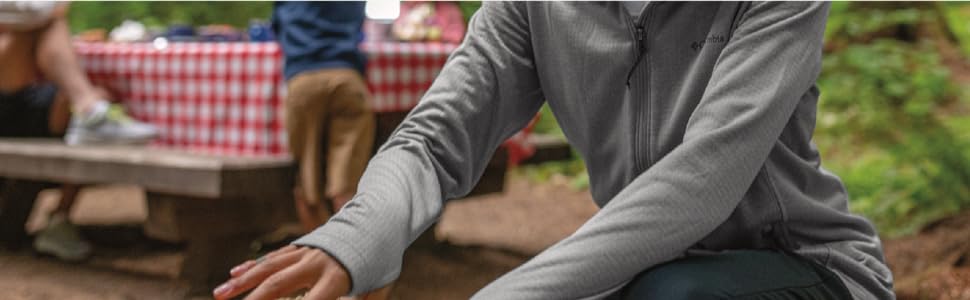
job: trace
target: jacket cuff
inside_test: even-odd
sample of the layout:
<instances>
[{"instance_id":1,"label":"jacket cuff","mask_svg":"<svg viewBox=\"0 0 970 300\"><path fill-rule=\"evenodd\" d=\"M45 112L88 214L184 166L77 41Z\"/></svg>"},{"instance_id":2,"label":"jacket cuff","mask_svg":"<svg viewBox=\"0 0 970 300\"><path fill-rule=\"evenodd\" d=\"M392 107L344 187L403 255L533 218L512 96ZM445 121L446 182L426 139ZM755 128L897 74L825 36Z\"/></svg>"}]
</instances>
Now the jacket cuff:
<instances>
[{"instance_id":1,"label":"jacket cuff","mask_svg":"<svg viewBox=\"0 0 970 300\"><path fill-rule=\"evenodd\" d=\"M338 234L328 232L327 226L323 226L304 236L291 243L294 245L312 247L324 251L336 260L344 267L351 279L349 295L357 295L362 294L370 290L368 287L373 286L365 277L364 267L365 261L361 252L352 244L340 238Z\"/></svg>"}]
</instances>

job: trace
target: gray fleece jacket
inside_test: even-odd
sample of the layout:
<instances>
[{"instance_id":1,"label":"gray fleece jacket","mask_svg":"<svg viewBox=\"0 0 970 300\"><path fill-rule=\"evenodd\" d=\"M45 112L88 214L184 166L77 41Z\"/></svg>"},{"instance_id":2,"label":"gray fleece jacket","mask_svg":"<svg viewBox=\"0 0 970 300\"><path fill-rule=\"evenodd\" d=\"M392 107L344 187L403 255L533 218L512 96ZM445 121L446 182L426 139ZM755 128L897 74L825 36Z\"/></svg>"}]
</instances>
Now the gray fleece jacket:
<instances>
[{"instance_id":1,"label":"gray fleece jacket","mask_svg":"<svg viewBox=\"0 0 970 300\"><path fill-rule=\"evenodd\" d=\"M486 3L471 20L466 40L452 55L427 94L368 165L354 199L322 227L294 243L323 249L345 265L351 276L354 295L383 286L399 276L404 249L439 217L445 200L465 196L479 179L489 158L502 141L524 126L547 101L570 143L587 163L593 198L602 209L576 232L481 290L476 299L544 299L599 298L617 290L638 273L668 260L732 249L783 249L811 259L838 273L856 299L892 299L892 275L885 264L879 239L871 223L848 212L847 194L839 178L823 169L812 135L814 129L823 32L828 11L827 3L651 3L635 21L619 3L546 2Z\"/></svg>"}]
</instances>

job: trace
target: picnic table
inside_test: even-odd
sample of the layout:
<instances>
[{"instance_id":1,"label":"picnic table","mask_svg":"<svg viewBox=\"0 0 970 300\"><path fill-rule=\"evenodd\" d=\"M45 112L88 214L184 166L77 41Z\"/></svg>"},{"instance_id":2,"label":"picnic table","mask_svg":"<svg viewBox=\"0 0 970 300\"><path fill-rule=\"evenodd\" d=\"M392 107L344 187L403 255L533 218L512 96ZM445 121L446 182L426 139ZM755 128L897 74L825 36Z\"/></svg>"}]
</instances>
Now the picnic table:
<instances>
[{"instance_id":1,"label":"picnic table","mask_svg":"<svg viewBox=\"0 0 970 300\"><path fill-rule=\"evenodd\" d=\"M172 43L161 49L149 43L98 43L76 42L75 46L83 67L93 82L108 89L124 105L132 116L158 126L163 134L149 147L112 146L69 147L52 140L0 140L0 161L7 162L0 170L0 175L29 182L120 183L137 184L146 189L150 216L144 229L150 236L166 240L187 242L189 251L180 276L192 283L194 291L205 291L224 279L228 266L244 259L249 241L271 229L289 214L289 201L280 201L291 196L294 172L288 154L284 115L285 84L282 73L282 52L277 43ZM377 144L382 143L425 93L457 45L436 43L364 42L360 47L368 56L367 80L372 96L370 105L377 115ZM523 160L531 150L527 131L523 131L505 143L492 159L473 194L502 191L507 161ZM2 212L19 219L29 212L30 203L25 203L22 209Z\"/></svg>"},{"instance_id":2,"label":"picnic table","mask_svg":"<svg viewBox=\"0 0 970 300\"><path fill-rule=\"evenodd\" d=\"M109 89L126 107L135 118L157 125L164 134L154 144L228 155L282 156L287 153L283 100L286 92L282 71L282 51L277 43L172 43L164 48L156 48L152 43L96 43L76 42L75 46L85 69L92 81ZM368 56L367 79L372 96L371 106L378 116L378 144L390 133L428 89L451 53L459 45L446 43L408 43L383 41L361 43L361 50ZM522 131L503 145L513 163L528 157L534 150L526 140L529 131Z\"/></svg>"}]
</instances>

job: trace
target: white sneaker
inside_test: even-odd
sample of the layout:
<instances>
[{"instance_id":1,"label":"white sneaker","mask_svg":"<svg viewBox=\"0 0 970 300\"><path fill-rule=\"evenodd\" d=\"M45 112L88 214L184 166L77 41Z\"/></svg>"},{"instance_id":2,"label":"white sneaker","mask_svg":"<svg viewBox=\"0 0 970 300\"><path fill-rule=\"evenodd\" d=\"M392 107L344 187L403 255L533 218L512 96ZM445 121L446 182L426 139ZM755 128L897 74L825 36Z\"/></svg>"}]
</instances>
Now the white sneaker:
<instances>
[{"instance_id":1,"label":"white sneaker","mask_svg":"<svg viewBox=\"0 0 970 300\"><path fill-rule=\"evenodd\" d=\"M82 238L78 229L68 221L66 214L56 214L51 217L47 226L43 229L39 231L34 241L34 246L35 250L41 253L51 255L68 262L76 262L84 260L91 256L92 250L92 245Z\"/></svg>"},{"instance_id":2,"label":"white sneaker","mask_svg":"<svg viewBox=\"0 0 970 300\"><path fill-rule=\"evenodd\" d=\"M84 115L77 114L73 116L69 127L65 136L65 140L68 145L101 144L144 144L159 136L159 130L153 125L135 120L128 116L120 106L111 104L106 101L100 101Z\"/></svg>"}]
</instances>

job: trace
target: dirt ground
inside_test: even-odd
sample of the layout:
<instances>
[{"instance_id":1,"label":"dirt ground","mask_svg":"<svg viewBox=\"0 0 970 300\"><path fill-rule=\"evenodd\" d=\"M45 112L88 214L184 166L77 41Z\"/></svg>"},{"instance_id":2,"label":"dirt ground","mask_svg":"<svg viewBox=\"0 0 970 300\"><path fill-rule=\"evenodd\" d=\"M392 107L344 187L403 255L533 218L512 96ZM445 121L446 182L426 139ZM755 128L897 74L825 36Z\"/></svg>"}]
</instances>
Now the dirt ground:
<instances>
[{"instance_id":1,"label":"dirt ground","mask_svg":"<svg viewBox=\"0 0 970 300\"><path fill-rule=\"evenodd\" d=\"M552 186L533 186L512 181L504 194L496 194L452 201L447 206L439 224L416 241L406 253L402 274L393 291L393 299L465 299L494 279L526 261L531 256L572 232L596 211L588 193ZM80 264L68 264L24 250L0 254L0 299L185 299L188 287L176 279L183 256L183 247L149 240L142 235L138 224L144 221L147 215L143 196L138 188L127 186L110 186L85 189L71 217L74 221L82 225L85 235L97 245L96 255L90 261ZM28 223L28 229L35 230L47 222L43 212L54 208L58 194L54 191L46 191L39 199L34 215Z\"/></svg>"},{"instance_id":2,"label":"dirt ground","mask_svg":"<svg viewBox=\"0 0 970 300\"><path fill-rule=\"evenodd\" d=\"M970 211L927 225L919 234L884 242L887 259L896 279L895 285L898 298L902 300L931 299L949 300L960 299L970 299Z\"/></svg>"},{"instance_id":3,"label":"dirt ground","mask_svg":"<svg viewBox=\"0 0 970 300\"><path fill-rule=\"evenodd\" d=\"M508 184L505 193L458 200L448 204L439 224L416 242L405 255L403 271L392 293L394 299L465 299L492 280L524 262L530 257L574 231L597 210L587 192L574 191L562 184L534 185L513 177ZM142 236L138 225L146 216L144 201L138 188L124 186L91 188L85 192L71 218L83 225L85 234L97 244L97 255L83 264L67 264L23 250L19 252L0 252L0 299L184 299L189 287L175 279L183 254L181 246L151 241ZM970 299L970 230L970 212L932 224L917 235L885 242L886 253L897 280L897 292L900 299ZM57 192L44 193L38 204L38 211L50 210ZM47 221L38 214L30 221L29 228L37 228Z\"/></svg>"}]
</instances>

